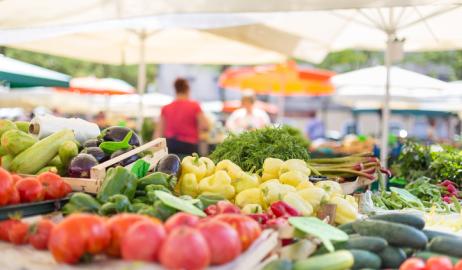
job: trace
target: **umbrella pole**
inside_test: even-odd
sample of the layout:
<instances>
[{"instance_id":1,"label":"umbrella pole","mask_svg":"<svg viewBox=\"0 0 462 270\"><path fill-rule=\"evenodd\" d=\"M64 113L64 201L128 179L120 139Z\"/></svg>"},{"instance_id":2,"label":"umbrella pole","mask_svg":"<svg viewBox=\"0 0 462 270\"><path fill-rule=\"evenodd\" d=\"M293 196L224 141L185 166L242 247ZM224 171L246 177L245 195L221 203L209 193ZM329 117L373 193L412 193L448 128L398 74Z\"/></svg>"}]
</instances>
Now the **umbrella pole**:
<instances>
[{"instance_id":1,"label":"umbrella pole","mask_svg":"<svg viewBox=\"0 0 462 270\"><path fill-rule=\"evenodd\" d=\"M278 107L277 120L277 124L278 124L282 125L285 112L285 101L286 83L285 76L283 75L281 75L281 94L278 98Z\"/></svg>"},{"instance_id":2,"label":"umbrella pole","mask_svg":"<svg viewBox=\"0 0 462 270\"><path fill-rule=\"evenodd\" d=\"M145 49L145 44L146 36L147 36L144 30L143 31L139 33L139 43L140 41L139 55L138 76L137 85L139 97L138 110L137 120L137 124L136 129L140 132L142 127L144 115L143 110L143 96L145 91L146 83L146 72Z\"/></svg>"},{"instance_id":3,"label":"umbrella pole","mask_svg":"<svg viewBox=\"0 0 462 270\"><path fill-rule=\"evenodd\" d=\"M389 126L390 110L389 106L390 100L390 87L391 57L392 35L389 33L385 55L386 77L385 93L382 111L382 128L381 149L381 153L380 157L383 166L386 167L388 162L388 146Z\"/></svg>"}]
</instances>

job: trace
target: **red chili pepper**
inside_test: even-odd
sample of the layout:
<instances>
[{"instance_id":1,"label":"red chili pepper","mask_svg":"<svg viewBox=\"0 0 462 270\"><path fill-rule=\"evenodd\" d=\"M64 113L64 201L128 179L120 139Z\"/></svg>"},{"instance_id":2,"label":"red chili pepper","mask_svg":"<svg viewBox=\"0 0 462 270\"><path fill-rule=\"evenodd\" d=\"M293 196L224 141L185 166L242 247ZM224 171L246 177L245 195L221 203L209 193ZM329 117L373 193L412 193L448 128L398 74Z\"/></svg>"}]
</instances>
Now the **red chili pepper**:
<instances>
[{"instance_id":1,"label":"red chili pepper","mask_svg":"<svg viewBox=\"0 0 462 270\"><path fill-rule=\"evenodd\" d=\"M262 225L265 225L271 218L271 216L269 214L265 213L258 213L254 214L250 214L246 215L252 218L258 222Z\"/></svg>"},{"instance_id":2,"label":"red chili pepper","mask_svg":"<svg viewBox=\"0 0 462 270\"><path fill-rule=\"evenodd\" d=\"M301 213L296 209L285 202L281 201L278 201L271 204L270 208L273 214L277 217L284 217L301 216Z\"/></svg>"},{"instance_id":3,"label":"red chili pepper","mask_svg":"<svg viewBox=\"0 0 462 270\"><path fill-rule=\"evenodd\" d=\"M450 185L455 186L457 186L457 184L452 181L449 180L445 180L442 182L441 183L442 186L446 186L446 187Z\"/></svg>"},{"instance_id":4,"label":"red chili pepper","mask_svg":"<svg viewBox=\"0 0 462 270\"><path fill-rule=\"evenodd\" d=\"M217 205L210 205L203 211L209 216L213 216L217 215L218 210Z\"/></svg>"},{"instance_id":5,"label":"red chili pepper","mask_svg":"<svg viewBox=\"0 0 462 270\"><path fill-rule=\"evenodd\" d=\"M391 171L388 169L384 168L380 168L380 172L381 172L385 174L387 174L388 177L391 177L392 175Z\"/></svg>"},{"instance_id":6,"label":"red chili pepper","mask_svg":"<svg viewBox=\"0 0 462 270\"><path fill-rule=\"evenodd\" d=\"M288 222L287 218L281 217L277 218L274 218L267 221L265 225L265 228L269 228L277 230L285 226L290 226Z\"/></svg>"}]
</instances>

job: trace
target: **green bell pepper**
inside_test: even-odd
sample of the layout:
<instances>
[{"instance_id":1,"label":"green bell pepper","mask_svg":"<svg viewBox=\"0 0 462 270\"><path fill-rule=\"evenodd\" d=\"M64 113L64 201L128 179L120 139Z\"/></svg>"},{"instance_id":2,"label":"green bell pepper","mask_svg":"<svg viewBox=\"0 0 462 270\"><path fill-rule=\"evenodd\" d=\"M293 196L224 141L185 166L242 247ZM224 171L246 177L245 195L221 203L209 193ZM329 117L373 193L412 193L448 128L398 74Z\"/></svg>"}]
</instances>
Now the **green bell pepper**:
<instances>
[{"instance_id":1,"label":"green bell pepper","mask_svg":"<svg viewBox=\"0 0 462 270\"><path fill-rule=\"evenodd\" d=\"M171 216L178 212L178 210L169 206L168 206L161 201L159 200L155 202L153 208L154 208L156 212L155 217L159 218L160 220L165 221Z\"/></svg>"},{"instance_id":2,"label":"green bell pepper","mask_svg":"<svg viewBox=\"0 0 462 270\"><path fill-rule=\"evenodd\" d=\"M223 196L217 195L208 194L204 194L197 197L202 203L204 209L208 207L210 205L214 205L219 201L226 200Z\"/></svg>"},{"instance_id":3,"label":"green bell pepper","mask_svg":"<svg viewBox=\"0 0 462 270\"><path fill-rule=\"evenodd\" d=\"M79 212L97 213L100 209L101 205L95 198L88 194L80 192L78 192L73 194L69 200L69 201L63 208L63 213L67 215L68 214Z\"/></svg>"},{"instance_id":4,"label":"green bell pepper","mask_svg":"<svg viewBox=\"0 0 462 270\"><path fill-rule=\"evenodd\" d=\"M118 213L127 212L131 212L132 207L130 202L127 196L121 194L118 194L111 196L108 201L102 206L99 212L102 215L110 215Z\"/></svg>"},{"instance_id":5,"label":"green bell pepper","mask_svg":"<svg viewBox=\"0 0 462 270\"><path fill-rule=\"evenodd\" d=\"M144 190L146 186L153 184L157 185L161 185L169 189L169 190L173 190L175 186L177 181L175 176L169 175L165 173L159 172L155 172L153 173L148 175L142 178L137 181L137 189L140 190Z\"/></svg>"},{"instance_id":6,"label":"green bell pepper","mask_svg":"<svg viewBox=\"0 0 462 270\"><path fill-rule=\"evenodd\" d=\"M136 176L124 167L119 166L115 168L111 168L108 170L100 191L99 191L97 195L97 199L102 202L108 202L109 198L110 197L117 194L122 194L126 196L130 201L134 198L136 190L137 185L137 181Z\"/></svg>"}]
</instances>

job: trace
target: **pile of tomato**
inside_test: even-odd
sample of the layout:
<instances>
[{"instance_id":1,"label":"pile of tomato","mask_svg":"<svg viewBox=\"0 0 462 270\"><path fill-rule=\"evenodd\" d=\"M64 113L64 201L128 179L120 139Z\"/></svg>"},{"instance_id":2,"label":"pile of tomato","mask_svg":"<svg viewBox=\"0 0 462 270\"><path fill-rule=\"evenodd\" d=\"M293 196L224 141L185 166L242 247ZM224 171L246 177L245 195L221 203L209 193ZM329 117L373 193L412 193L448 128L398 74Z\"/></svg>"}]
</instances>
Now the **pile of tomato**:
<instances>
[{"instance_id":1,"label":"pile of tomato","mask_svg":"<svg viewBox=\"0 0 462 270\"><path fill-rule=\"evenodd\" d=\"M448 257L442 256L435 256L429 258L426 262L422 259L418 258L412 258L408 259L400 266L399 270L462 270L462 260L461 260L454 264Z\"/></svg>"},{"instance_id":2,"label":"pile of tomato","mask_svg":"<svg viewBox=\"0 0 462 270\"><path fill-rule=\"evenodd\" d=\"M220 214L202 219L187 213L181 212L172 216L164 224L158 219L143 215L124 213L107 218L96 215L79 213L68 216L57 224L45 219L41 219L38 223L30 225L18 219L13 219L0 222L0 239L17 244L25 244L29 243L37 249L48 249L58 263L74 264L83 261L87 261L94 255L105 254L110 257L133 261L158 262L168 269L203 269L210 265L222 265L235 259L243 252L260 236L261 230L259 223L251 218L241 214L229 213Z\"/></svg>"},{"instance_id":3,"label":"pile of tomato","mask_svg":"<svg viewBox=\"0 0 462 270\"><path fill-rule=\"evenodd\" d=\"M68 195L73 190L67 182L63 181L59 175L50 172L46 172L34 177L29 177L23 178L18 175L11 174L7 171L1 168L0 169L0 206L41 201L46 200L59 199Z\"/></svg>"}]
</instances>

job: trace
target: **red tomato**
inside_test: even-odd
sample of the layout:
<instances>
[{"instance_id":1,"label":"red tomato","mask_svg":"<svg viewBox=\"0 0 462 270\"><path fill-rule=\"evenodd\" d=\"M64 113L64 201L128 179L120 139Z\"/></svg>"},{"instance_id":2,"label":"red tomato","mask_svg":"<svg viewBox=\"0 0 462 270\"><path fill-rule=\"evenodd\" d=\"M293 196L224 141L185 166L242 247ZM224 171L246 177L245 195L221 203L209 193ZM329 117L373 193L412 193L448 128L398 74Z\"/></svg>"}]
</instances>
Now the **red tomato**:
<instances>
[{"instance_id":1,"label":"red tomato","mask_svg":"<svg viewBox=\"0 0 462 270\"><path fill-rule=\"evenodd\" d=\"M219 220L229 224L238 232L242 245L242 250L244 251L259 237L261 233L261 229L259 223L253 219L244 215L238 214L222 214L215 217L216 220Z\"/></svg>"},{"instance_id":2,"label":"red tomato","mask_svg":"<svg viewBox=\"0 0 462 270\"><path fill-rule=\"evenodd\" d=\"M15 185L18 181L24 179L20 176L15 174L12 174L13 185Z\"/></svg>"},{"instance_id":3,"label":"red tomato","mask_svg":"<svg viewBox=\"0 0 462 270\"><path fill-rule=\"evenodd\" d=\"M19 204L21 200L20 199L20 195L18 189L17 190L16 186L13 186L11 190L8 204L14 205L15 204Z\"/></svg>"},{"instance_id":4,"label":"red tomato","mask_svg":"<svg viewBox=\"0 0 462 270\"><path fill-rule=\"evenodd\" d=\"M158 258L158 254L163 243L166 237L166 232L162 224L150 221L138 221L129 228L122 240L121 245L121 253L124 260L155 262Z\"/></svg>"},{"instance_id":5,"label":"red tomato","mask_svg":"<svg viewBox=\"0 0 462 270\"><path fill-rule=\"evenodd\" d=\"M416 258L409 258L411 259L407 259L400 267L399 270L426 270L425 263L422 259Z\"/></svg>"},{"instance_id":6,"label":"red tomato","mask_svg":"<svg viewBox=\"0 0 462 270\"><path fill-rule=\"evenodd\" d=\"M215 220L211 220L211 221L199 224L198 228L201 233L206 240L208 244L211 254L211 263L218 265L226 263L231 261L240 255L242 248L239 236L236 230L228 224L221 221Z\"/></svg>"},{"instance_id":7,"label":"red tomato","mask_svg":"<svg viewBox=\"0 0 462 270\"><path fill-rule=\"evenodd\" d=\"M5 241L9 241L9 231L11 230L12 226L18 223L20 223L20 219L18 218L19 219L14 218L16 219L11 219L5 220L0 222L0 240Z\"/></svg>"},{"instance_id":8,"label":"red tomato","mask_svg":"<svg viewBox=\"0 0 462 270\"><path fill-rule=\"evenodd\" d=\"M9 241L14 244L19 245L26 244L28 240L28 234L29 226L27 223L19 222L11 226L10 230L8 232L9 237Z\"/></svg>"},{"instance_id":9,"label":"red tomato","mask_svg":"<svg viewBox=\"0 0 462 270\"><path fill-rule=\"evenodd\" d=\"M64 219L61 223L57 224L52 230L48 244L48 248L57 262L72 264L79 262L82 257L87 254L93 255L103 253L110 243L110 233L106 226L104 219L96 215L88 214L72 214Z\"/></svg>"},{"instance_id":10,"label":"red tomato","mask_svg":"<svg viewBox=\"0 0 462 270\"><path fill-rule=\"evenodd\" d=\"M38 174L37 180L42 184L44 191L46 200L53 199L58 199L62 197L63 197L62 190L61 186L62 186L63 181L60 176L54 173L50 172L45 172L39 175Z\"/></svg>"},{"instance_id":11,"label":"red tomato","mask_svg":"<svg viewBox=\"0 0 462 270\"><path fill-rule=\"evenodd\" d=\"M462 260L459 260L456 265L455 265L453 270L462 270Z\"/></svg>"},{"instance_id":12,"label":"red tomato","mask_svg":"<svg viewBox=\"0 0 462 270\"><path fill-rule=\"evenodd\" d=\"M448 257L442 256L436 256L428 259L426 263L426 267L425 270L451 270L454 268L453 267L452 263Z\"/></svg>"},{"instance_id":13,"label":"red tomato","mask_svg":"<svg viewBox=\"0 0 462 270\"><path fill-rule=\"evenodd\" d=\"M13 187L13 179L10 173L4 169L0 167L0 206L4 206L4 205L8 204L12 187Z\"/></svg>"},{"instance_id":14,"label":"red tomato","mask_svg":"<svg viewBox=\"0 0 462 270\"><path fill-rule=\"evenodd\" d=\"M139 221L149 221L157 223L161 223L160 221L143 215L135 214L121 213L123 214L118 214L111 217L107 222L107 226L110 232L111 236L111 241L109 246L107 250L108 255L116 257L120 257L121 253L120 246L123 238L125 234L132 225Z\"/></svg>"},{"instance_id":15,"label":"red tomato","mask_svg":"<svg viewBox=\"0 0 462 270\"><path fill-rule=\"evenodd\" d=\"M168 233L172 231L173 229L178 227L180 226L184 226L195 227L199 222L199 217L194 215L182 212L180 212L175 214L168 219L165 224L165 228Z\"/></svg>"},{"instance_id":16,"label":"red tomato","mask_svg":"<svg viewBox=\"0 0 462 270\"><path fill-rule=\"evenodd\" d=\"M70 193L72 192L72 188L70 184L65 181L62 181L61 188L61 197L65 197Z\"/></svg>"},{"instance_id":17,"label":"red tomato","mask_svg":"<svg viewBox=\"0 0 462 270\"><path fill-rule=\"evenodd\" d=\"M161 248L159 258L162 265L168 269L198 270L206 268L210 263L210 251L207 242L200 232L196 229L185 226L177 227L168 235Z\"/></svg>"},{"instance_id":18,"label":"red tomato","mask_svg":"<svg viewBox=\"0 0 462 270\"><path fill-rule=\"evenodd\" d=\"M39 250L43 250L47 249L48 243L48 241L50 237L51 232L55 225L53 222L48 219L43 219L32 225L31 226L29 230L29 243L35 248Z\"/></svg>"},{"instance_id":19,"label":"red tomato","mask_svg":"<svg viewBox=\"0 0 462 270\"><path fill-rule=\"evenodd\" d=\"M21 202L34 202L43 200L44 196L44 191L42 185L37 179L30 177L18 181L16 184L16 187L19 192L21 200Z\"/></svg>"}]
</instances>

